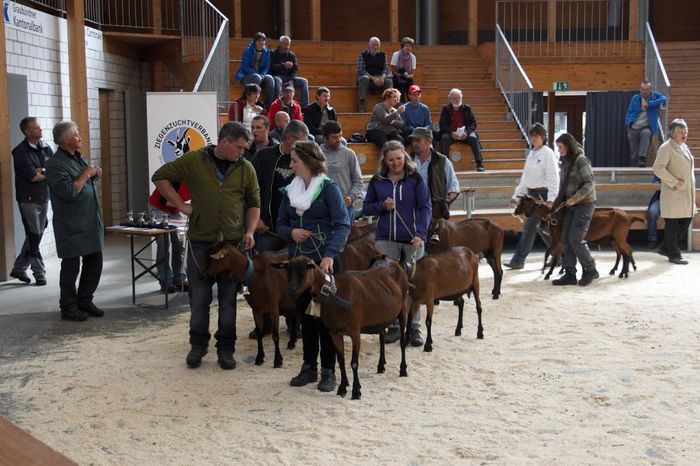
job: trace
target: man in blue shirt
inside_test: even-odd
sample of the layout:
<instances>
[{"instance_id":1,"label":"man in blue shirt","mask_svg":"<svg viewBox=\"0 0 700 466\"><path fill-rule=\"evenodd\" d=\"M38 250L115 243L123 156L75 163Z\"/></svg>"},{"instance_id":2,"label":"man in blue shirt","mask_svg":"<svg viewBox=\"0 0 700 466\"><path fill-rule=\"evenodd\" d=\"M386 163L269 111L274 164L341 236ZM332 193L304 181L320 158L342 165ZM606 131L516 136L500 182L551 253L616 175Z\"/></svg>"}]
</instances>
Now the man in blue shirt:
<instances>
[{"instance_id":1,"label":"man in blue shirt","mask_svg":"<svg viewBox=\"0 0 700 466\"><path fill-rule=\"evenodd\" d=\"M403 137L406 142L410 142L411 135L416 128L428 128L432 129L432 122L429 107L421 102L421 88L417 85L410 85L408 92L408 96L409 102L405 105L405 109L403 117L404 123Z\"/></svg>"},{"instance_id":2,"label":"man in blue shirt","mask_svg":"<svg viewBox=\"0 0 700 466\"><path fill-rule=\"evenodd\" d=\"M630 147L630 156L632 164L636 164L640 167L646 167L646 156L651 138L659 133L660 129L659 124L659 108L666 103L667 98L658 92L652 92L652 84L648 81L643 81L640 87L640 93L633 96L628 107L626 118L627 135Z\"/></svg>"}]
</instances>

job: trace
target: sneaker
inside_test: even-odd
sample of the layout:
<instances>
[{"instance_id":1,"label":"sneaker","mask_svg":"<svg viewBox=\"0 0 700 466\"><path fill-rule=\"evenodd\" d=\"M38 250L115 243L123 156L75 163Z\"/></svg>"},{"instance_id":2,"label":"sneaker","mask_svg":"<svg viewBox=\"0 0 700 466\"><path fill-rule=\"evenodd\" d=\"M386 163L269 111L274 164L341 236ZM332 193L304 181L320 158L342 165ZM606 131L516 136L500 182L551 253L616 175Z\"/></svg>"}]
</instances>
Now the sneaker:
<instances>
[{"instance_id":1,"label":"sneaker","mask_svg":"<svg viewBox=\"0 0 700 466\"><path fill-rule=\"evenodd\" d=\"M578 282L575 273L570 272L566 271L564 275L558 279L552 281L553 285L557 286L576 285Z\"/></svg>"},{"instance_id":2,"label":"sneaker","mask_svg":"<svg viewBox=\"0 0 700 466\"><path fill-rule=\"evenodd\" d=\"M27 284L31 282L31 280L27 274L23 271L18 271L15 270L11 271L10 276L22 282Z\"/></svg>"},{"instance_id":3,"label":"sneaker","mask_svg":"<svg viewBox=\"0 0 700 466\"><path fill-rule=\"evenodd\" d=\"M43 275L39 275L35 277L36 282L36 286L43 286L47 285L47 281L45 276Z\"/></svg>"},{"instance_id":4,"label":"sneaker","mask_svg":"<svg viewBox=\"0 0 700 466\"><path fill-rule=\"evenodd\" d=\"M647 168L646 159L641 159L641 157L638 164L638 168Z\"/></svg>"},{"instance_id":5,"label":"sneaker","mask_svg":"<svg viewBox=\"0 0 700 466\"><path fill-rule=\"evenodd\" d=\"M298 375L294 377L290 380L290 386L299 387L304 386L310 383L316 382L318 379L318 373L316 368L313 368L304 362Z\"/></svg>"},{"instance_id":6,"label":"sneaker","mask_svg":"<svg viewBox=\"0 0 700 466\"><path fill-rule=\"evenodd\" d=\"M222 369L227 370L233 370L236 366L236 362L233 356L233 350L221 350L217 351L217 362Z\"/></svg>"},{"instance_id":7,"label":"sneaker","mask_svg":"<svg viewBox=\"0 0 700 466\"><path fill-rule=\"evenodd\" d=\"M657 254L664 256L669 257L669 254L667 250L664 245L662 245L656 250Z\"/></svg>"},{"instance_id":8,"label":"sneaker","mask_svg":"<svg viewBox=\"0 0 700 466\"><path fill-rule=\"evenodd\" d=\"M72 307L61 310L61 319L74 322L80 322L88 320L88 314L81 310L76 307Z\"/></svg>"},{"instance_id":9,"label":"sneaker","mask_svg":"<svg viewBox=\"0 0 700 466\"><path fill-rule=\"evenodd\" d=\"M317 389L322 392L330 392L336 389L336 378L333 369L322 368L320 372L321 374L321 379L317 386Z\"/></svg>"},{"instance_id":10,"label":"sneaker","mask_svg":"<svg viewBox=\"0 0 700 466\"><path fill-rule=\"evenodd\" d=\"M504 264L507 268L515 270L523 269L524 265L524 264L516 262L515 263L512 259L511 261L505 264Z\"/></svg>"},{"instance_id":11,"label":"sneaker","mask_svg":"<svg viewBox=\"0 0 700 466\"><path fill-rule=\"evenodd\" d=\"M202 358L206 355L208 351L206 347L198 346L193 345L186 358L186 362L188 367L192 368L196 368L200 366Z\"/></svg>"},{"instance_id":12,"label":"sneaker","mask_svg":"<svg viewBox=\"0 0 700 466\"><path fill-rule=\"evenodd\" d=\"M477 172L484 172L485 170L484 166L482 165L478 165L477 168Z\"/></svg>"},{"instance_id":13,"label":"sneaker","mask_svg":"<svg viewBox=\"0 0 700 466\"><path fill-rule=\"evenodd\" d=\"M400 328L398 327L389 327L387 330L385 337L385 343L389 344L397 341L400 340L401 335Z\"/></svg>"},{"instance_id":14,"label":"sneaker","mask_svg":"<svg viewBox=\"0 0 700 466\"><path fill-rule=\"evenodd\" d=\"M411 326L409 330L409 334L408 338L411 346L416 347L422 346L424 343L419 326Z\"/></svg>"},{"instance_id":15,"label":"sneaker","mask_svg":"<svg viewBox=\"0 0 700 466\"><path fill-rule=\"evenodd\" d=\"M688 263L688 261L684 259L680 256L676 257L670 257L669 260L670 263L681 265L687 265Z\"/></svg>"},{"instance_id":16,"label":"sneaker","mask_svg":"<svg viewBox=\"0 0 700 466\"><path fill-rule=\"evenodd\" d=\"M594 279L598 279L599 275L598 271L594 268L594 269L588 271L584 270L582 274L582 276L578 283L581 286L586 286L590 284Z\"/></svg>"},{"instance_id":17,"label":"sneaker","mask_svg":"<svg viewBox=\"0 0 700 466\"><path fill-rule=\"evenodd\" d=\"M170 293L174 293L178 290L177 289L173 283L168 282L160 285L160 289L162 293Z\"/></svg>"},{"instance_id":18,"label":"sneaker","mask_svg":"<svg viewBox=\"0 0 700 466\"><path fill-rule=\"evenodd\" d=\"M104 311L96 306L92 301L84 303L79 303L78 308L89 315L95 317L101 317L104 315Z\"/></svg>"}]
</instances>

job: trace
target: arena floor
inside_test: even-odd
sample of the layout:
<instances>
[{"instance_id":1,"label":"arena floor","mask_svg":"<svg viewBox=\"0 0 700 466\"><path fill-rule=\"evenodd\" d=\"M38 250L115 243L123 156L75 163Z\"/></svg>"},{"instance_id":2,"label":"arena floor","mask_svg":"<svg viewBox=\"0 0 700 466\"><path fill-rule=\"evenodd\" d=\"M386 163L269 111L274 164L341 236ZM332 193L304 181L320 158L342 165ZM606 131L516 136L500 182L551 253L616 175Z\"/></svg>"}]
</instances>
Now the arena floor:
<instances>
[{"instance_id":1,"label":"arena floor","mask_svg":"<svg viewBox=\"0 0 700 466\"><path fill-rule=\"evenodd\" d=\"M523 271L505 271L502 299L491 300L492 274L486 263L481 266L485 340L477 341L473 299L467 303L464 335L455 338L456 309L442 304L434 315L434 352L411 348L407 352L409 378L398 378L399 346L388 346L386 374L375 374L379 343L375 336L363 336L360 369L363 397L359 402L320 392L311 387L291 388L287 382L299 369L302 350L284 351L284 368L272 369L270 338L264 340L268 357L263 367L254 366L255 342L246 338L254 323L246 305L239 302L237 369L222 372L211 352L198 370L186 369L188 313L181 296L168 311L131 308L125 242L112 238L108 241L106 275L96 301L107 309L107 316L80 324L61 322L55 309L58 291L56 283L42 289L1 284L0 330L0 414L80 464L299 464L307 465L350 464L700 464L700 406L700 326L696 290L700 256L691 253L689 266L674 266L652 252L635 252L638 268L626 281L606 275L615 257L609 252L593 253L604 276L589 287L554 287L539 275L540 254L536 254ZM140 293L154 290L152 283L139 286ZM160 303L161 295L152 292L147 298Z\"/></svg>"}]
</instances>

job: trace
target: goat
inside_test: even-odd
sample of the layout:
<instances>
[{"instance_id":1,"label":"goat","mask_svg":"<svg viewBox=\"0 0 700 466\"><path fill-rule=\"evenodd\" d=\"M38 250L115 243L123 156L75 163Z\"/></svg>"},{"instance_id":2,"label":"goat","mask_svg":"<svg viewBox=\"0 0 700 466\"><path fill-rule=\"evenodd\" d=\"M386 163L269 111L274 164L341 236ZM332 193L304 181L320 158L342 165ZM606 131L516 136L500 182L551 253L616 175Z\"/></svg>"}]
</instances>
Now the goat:
<instances>
[{"instance_id":1,"label":"goat","mask_svg":"<svg viewBox=\"0 0 700 466\"><path fill-rule=\"evenodd\" d=\"M423 351L432 352L432 336L431 331L435 299L452 300L459 306L459 313L455 336L460 336L463 325L464 292L469 296L473 293L478 317L477 334L477 339L483 339L482 310L479 292L479 278L478 273L479 257L466 247L461 246L451 248L443 253L427 255L416 262L413 275L410 280L409 294L412 300L409 315L409 321L421 304L425 304L427 309L426 321L427 335Z\"/></svg>"},{"instance_id":2,"label":"goat","mask_svg":"<svg viewBox=\"0 0 700 466\"><path fill-rule=\"evenodd\" d=\"M191 140L191 136L186 136L188 129L186 128L181 137L178 129L177 131L175 140L169 140L166 142L175 148L175 152L176 158L178 158L190 151L189 144Z\"/></svg>"},{"instance_id":3,"label":"goat","mask_svg":"<svg viewBox=\"0 0 700 466\"><path fill-rule=\"evenodd\" d=\"M308 289L313 298L320 301L321 318L328 329L337 350L337 356L341 374L341 382L336 393L340 396L346 396L349 383L346 373L343 336L348 335L352 341L352 354L351 365L353 373L352 399L361 399L361 387L358 376L358 364L361 340L361 333L380 333L380 357L377 370L381 373L385 370L384 331L398 316L401 330L401 353L400 376L407 376L407 366L405 360L407 309L406 300L408 289L408 279L402 267L396 261L383 258L375 262L368 270L343 272L334 276L335 292L328 290L333 283L310 258L299 256L284 264L273 265L287 270L289 293L296 298Z\"/></svg>"},{"instance_id":4,"label":"goat","mask_svg":"<svg viewBox=\"0 0 700 466\"><path fill-rule=\"evenodd\" d=\"M632 224L636 222L646 222L644 218L630 215L622 210L613 208L594 210L585 240L589 242L595 242L610 239L616 252L616 261L609 274L614 275L622 257L622 266L618 278L628 278L630 263L635 271L636 265L632 254L632 250L627 241L628 232ZM548 220L550 237L553 242L545 255L545 265L550 255L552 256L550 268L544 278L548 280L564 250L564 245L562 241L563 211L559 211L552 214L546 203L542 202L528 196L523 196L520 200L514 213L518 215L522 213L529 217L533 216Z\"/></svg>"},{"instance_id":5,"label":"goat","mask_svg":"<svg viewBox=\"0 0 700 466\"><path fill-rule=\"evenodd\" d=\"M272 338L275 347L274 368L282 367L283 358L280 351L279 340L279 320L280 314L288 317L288 324L292 329L296 329L296 322L298 317L295 303L287 292L287 278L285 272L270 265L288 260L288 253L286 249L279 251L267 251L259 254L253 258L254 271L248 284L248 292L244 296L253 313L256 327L257 353L255 364L260 365L264 364L265 353L263 347L263 329L264 323L268 318L272 324ZM291 331L287 349L291 350L295 348L297 337L297 331Z\"/></svg>"},{"instance_id":6,"label":"goat","mask_svg":"<svg viewBox=\"0 0 700 466\"><path fill-rule=\"evenodd\" d=\"M458 223L442 219L434 220L429 233L429 237L436 233L439 237L439 241L428 240L426 247L428 254L434 254L447 251L450 247L459 246L465 246L476 254L483 253L494 274L494 286L492 290L492 299L498 299L501 293L501 287L503 272L501 261L505 231L502 227L487 219L475 219L465 220Z\"/></svg>"},{"instance_id":7,"label":"goat","mask_svg":"<svg viewBox=\"0 0 700 466\"><path fill-rule=\"evenodd\" d=\"M371 223L365 220L360 220L354 222L351 227L351 230L348 237L347 242L353 241L371 233L375 233L377 228L377 223Z\"/></svg>"},{"instance_id":8,"label":"goat","mask_svg":"<svg viewBox=\"0 0 700 466\"><path fill-rule=\"evenodd\" d=\"M375 235L373 231L354 240L347 242L340 256L340 260L343 270L349 271L352 270L364 270L370 267L372 259L383 255L375 246Z\"/></svg>"}]
</instances>

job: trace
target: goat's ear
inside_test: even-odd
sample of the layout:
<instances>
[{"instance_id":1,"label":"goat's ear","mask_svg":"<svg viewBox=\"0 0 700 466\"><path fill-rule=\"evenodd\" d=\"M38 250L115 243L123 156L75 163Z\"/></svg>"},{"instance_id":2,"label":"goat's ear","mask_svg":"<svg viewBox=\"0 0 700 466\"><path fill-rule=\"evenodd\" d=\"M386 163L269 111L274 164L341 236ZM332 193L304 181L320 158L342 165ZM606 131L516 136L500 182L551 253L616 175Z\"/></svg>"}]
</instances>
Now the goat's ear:
<instances>
[{"instance_id":1,"label":"goat's ear","mask_svg":"<svg viewBox=\"0 0 700 466\"><path fill-rule=\"evenodd\" d=\"M276 262L270 263L270 266L277 269L286 269L289 262L290 261L286 261L282 262Z\"/></svg>"},{"instance_id":2,"label":"goat's ear","mask_svg":"<svg viewBox=\"0 0 700 466\"><path fill-rule=\"evenodd\" d=\"M225 255L225 251L223 250L221 250L213 254L209 254L212 259L218 260L222 259Z\"/></svg>"}]
</instances>

